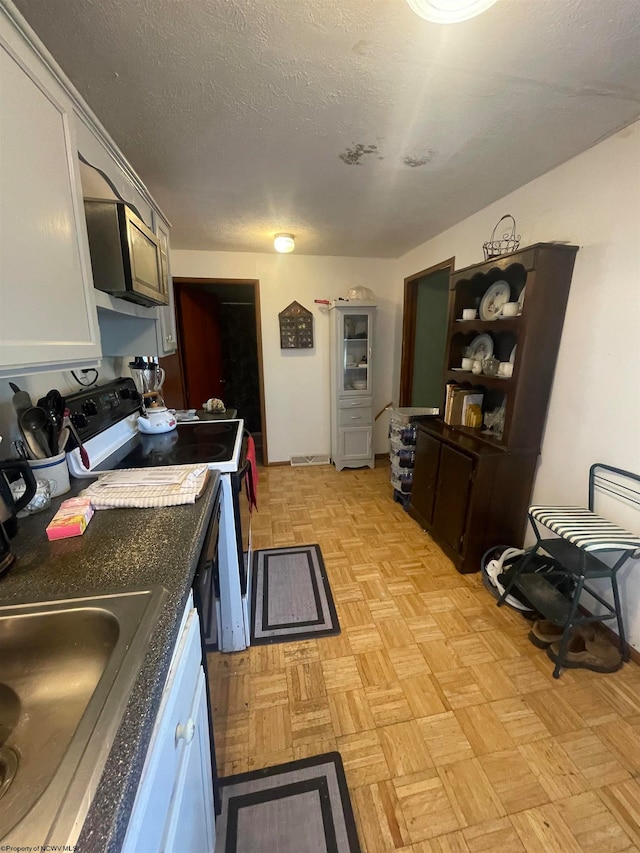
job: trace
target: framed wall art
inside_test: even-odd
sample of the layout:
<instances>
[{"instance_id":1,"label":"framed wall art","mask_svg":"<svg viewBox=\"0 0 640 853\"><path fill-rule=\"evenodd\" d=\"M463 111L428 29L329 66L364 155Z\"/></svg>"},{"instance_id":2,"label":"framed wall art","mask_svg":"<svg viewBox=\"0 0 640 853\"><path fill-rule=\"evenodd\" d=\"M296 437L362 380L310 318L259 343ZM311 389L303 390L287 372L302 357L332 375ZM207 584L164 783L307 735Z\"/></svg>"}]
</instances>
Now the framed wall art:
<instances>
[{"instance_id":1,"label":"framed wall art","mask_svg":"<svg viewBox=\"0 0 640 853\"><path fill-rule=\"evenodd\" d=\"M279 315L281 349L304 348L313 348L313 316L311 312L295 301L282 311Z\"/></svg>"}]
</instances>

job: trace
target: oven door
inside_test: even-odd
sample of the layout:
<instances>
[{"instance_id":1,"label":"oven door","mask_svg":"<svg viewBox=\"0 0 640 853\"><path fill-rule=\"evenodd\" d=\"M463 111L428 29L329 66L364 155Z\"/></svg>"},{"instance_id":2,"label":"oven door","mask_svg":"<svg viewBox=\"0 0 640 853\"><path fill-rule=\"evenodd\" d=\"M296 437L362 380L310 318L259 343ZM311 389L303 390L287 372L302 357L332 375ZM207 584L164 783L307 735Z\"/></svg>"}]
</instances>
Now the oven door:
<instances>
[{"instance_id":1,"label":"oven door","mask_svg":"<svg viewBox=\"0 0 640 853\"><path fill-rule=\"evenodd\" d=\"M231 475L235 525L236 529L236 540L240 577L241 593L243 597L247 595L249 575L251 567L251 514L248 497L247 477L249 476L250 464L246 457L247 434L243 440L241 462L239 470Z\"/></svg>"},{"instance_id":2,"label":"oven door","mask_svg":"<svg viewBox=\"0 0 640 853\"><path fill-rule=\"evenodd\" d=\"M219 489L217 496L193 583L195 600L201 619L205 651L212 651L218 649L218 623L216 601L219 597L219 546L221 506Z\"/></svg>"}]
</instances>

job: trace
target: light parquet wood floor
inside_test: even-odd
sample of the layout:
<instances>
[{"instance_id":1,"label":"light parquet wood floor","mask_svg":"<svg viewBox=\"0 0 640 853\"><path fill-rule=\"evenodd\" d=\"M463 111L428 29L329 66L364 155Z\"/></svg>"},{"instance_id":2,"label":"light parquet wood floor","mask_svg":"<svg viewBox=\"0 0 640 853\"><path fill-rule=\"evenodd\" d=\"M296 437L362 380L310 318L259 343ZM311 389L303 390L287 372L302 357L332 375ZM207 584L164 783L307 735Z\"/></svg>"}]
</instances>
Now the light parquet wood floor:
<instances>
[{"instance_id":1,"label":"light parquet wood floor","mask_svg":"<svg viewBox=\"0 0 640 853\"><path fill-rule=\"evenodd\" d=\"M372 853L476 853L502 851L614 853L640 851L640 668L631 662L615 675L600 675L581 670L567 671L554 682L550 659L527 640L528 623L508 607L498 609L477 575L459 575L443 553L393 499L386 466L337 473L332 467L260 469L258 511L253 522L255 548L320 543L342 627L341 635L307 642L254 647L240 654L208 656L219 774L228 775L332 750L342 754L363 850Z\"/></svg>"}]
</instances>

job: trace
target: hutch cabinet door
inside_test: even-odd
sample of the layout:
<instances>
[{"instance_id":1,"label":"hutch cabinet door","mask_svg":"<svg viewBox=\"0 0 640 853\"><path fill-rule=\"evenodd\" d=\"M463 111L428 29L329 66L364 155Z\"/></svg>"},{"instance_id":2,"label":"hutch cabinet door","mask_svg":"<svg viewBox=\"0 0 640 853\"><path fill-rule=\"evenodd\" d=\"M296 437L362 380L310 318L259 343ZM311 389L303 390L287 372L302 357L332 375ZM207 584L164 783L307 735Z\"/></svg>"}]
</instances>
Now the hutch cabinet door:
<instances>
[{"instance_id":1,"label":"hutch cabinet door","mask_svg":"<svg viewBox=\"0 0 640 853\"><path fill-rule=\"evenodd\" d=\"M347 392L372 393L372 374L371 367L374 309L370 308L354 309L341 310L338 315L340 324L338 339L340 348L338 358L340 366L339 375L339 390L341 394Z\"/></svg>"},{"instance_id":2,"label":"hutch cabinet door","mask_svg":"<svg viewBox=\"0 0 640 853\"><path fill-rule=\"evenodd\" d=\"M368 459L371 453L372 437L372 426L363 427L345 428L339 430L340 446L340 450L339 454L342 459L347 460Z\"/></svg>"},{"instance_id":3,"label":"hutch cabinet door","mask_svg":"<svg viewBox=\"0 0 640 853\"><path fill-rule=\"evenodd\" d=\"M421 517L423 522L429 525L433 524L433 517L442 443L418 429L415 454L413 489L411 495L411 506Z\"/></svg>"},{"instance_id":4,"label":"hutch cabinet door","mask_svg":"<svg viewBox=\"0 0 640 853\"><path fill-rule=\"evenodd\" d=\"M474 464L471 458L443 444L440 455L440 461L433 521L434 529L445 542L457 552L461 552L461 545L466 523L466 514Z\"/></svg>"}]
</instances>

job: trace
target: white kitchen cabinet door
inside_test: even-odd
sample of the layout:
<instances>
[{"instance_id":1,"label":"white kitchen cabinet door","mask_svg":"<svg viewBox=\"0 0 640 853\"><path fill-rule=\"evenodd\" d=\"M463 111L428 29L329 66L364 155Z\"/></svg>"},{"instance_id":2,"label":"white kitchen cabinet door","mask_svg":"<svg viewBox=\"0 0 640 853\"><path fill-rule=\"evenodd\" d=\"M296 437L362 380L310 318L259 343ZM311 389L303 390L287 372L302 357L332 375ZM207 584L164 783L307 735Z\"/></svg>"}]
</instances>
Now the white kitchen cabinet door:
<instances>
[{"instance_id":1,"label":"white kitchen cabinet door","mask_svg":"<svg viewBox=\"0 0 640 853\"><path fill-rule=\"evenodd\" d=\"M158 238L160 250L161 274L169 301L167 305L159 307L159 322L157 326L157 336L158 356L162 357L173 354L177 347L177 340L175 316L173 284L171 276L169 254L169 228L156 213L155 218L156 226L155 230Z\"/></svg>"},{"instance_id":2,"label":"white kitchen cabinet door","mask_svg":"<svg viewBox=\"0 0 640 853\"><path fill-rule=\"evenodd\" d=\"M151 740L122 849L123 853L160 853L177 831L180 835L173 849L193 853L210 853L213 847L193 848L178 844L184 831L196 838L208 839L213 837L214 821L213 790L209 725L203 688L204 682L199 618L196 609L187 605L190 609L178 640ZM176 810L187 809L197 826L174 829ZM197 805L187 802L194 794L198 792ZM201 710L204 701L204 718Z\"/></svg>"},{"instance_id":3,"label":"white kitchen cabinet door","mask_svg":"<svg viewBox=\"0 0 640 853\"><path fill-rule=\"evenodd\" d=\"M215 846L215 825L208 717L205 693L206 687L204 673L201 669L199 677L194 704L189 718L180 735L186 742L169 812L170 817L165 838L162 845L162 853L213 853Z\"/></svg>"},{"instance_id":4,"label":"white kitchen cabinet door","mask_svg":"<svg viewBox=\"0 0 640 853\"><path fill-rule=\"evenodd\" d=\"M9 376L98 363L101 353L72 115L72 101L6 10L0 7L0 179L2 188L0 202L0 376Z\"/></svg>"}]
</instances>

